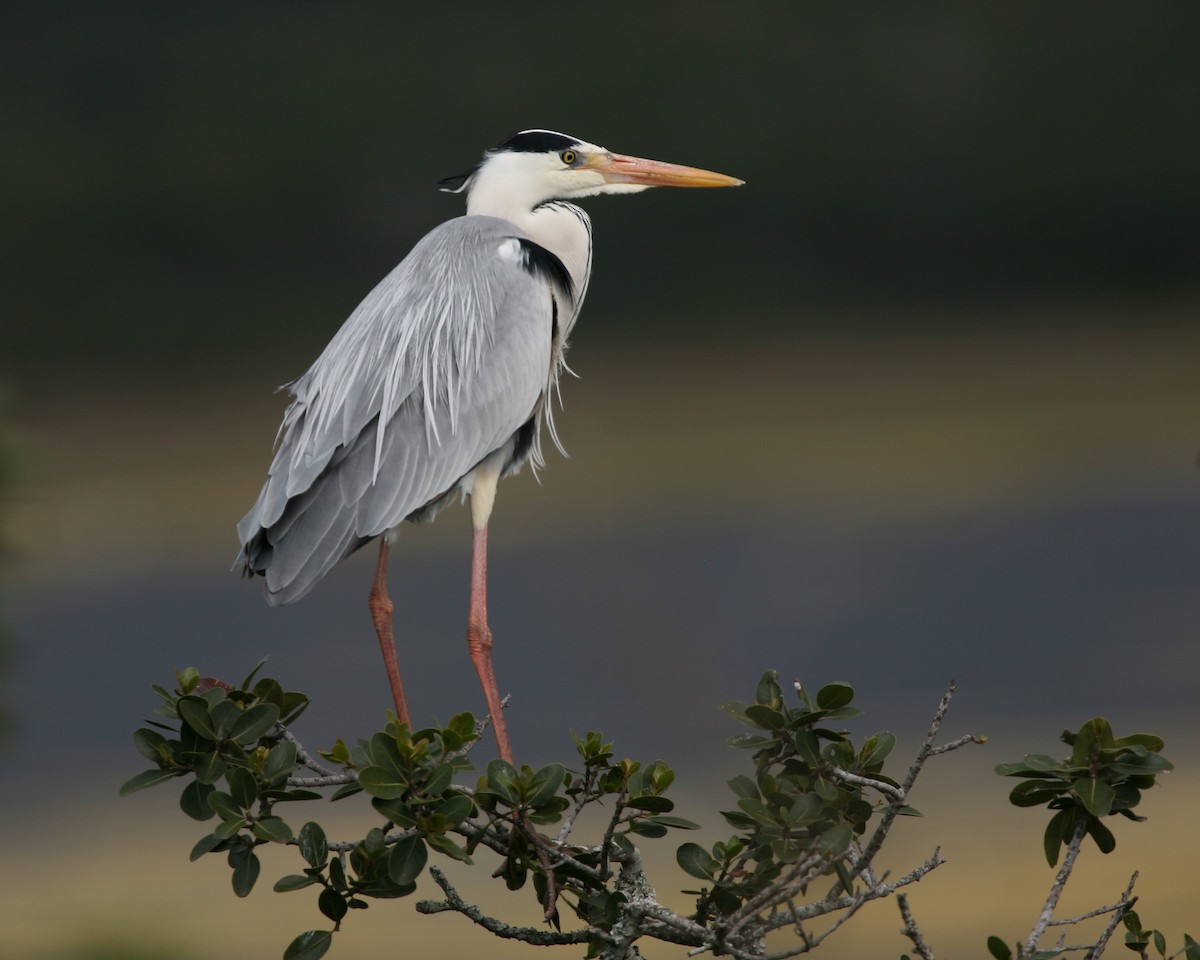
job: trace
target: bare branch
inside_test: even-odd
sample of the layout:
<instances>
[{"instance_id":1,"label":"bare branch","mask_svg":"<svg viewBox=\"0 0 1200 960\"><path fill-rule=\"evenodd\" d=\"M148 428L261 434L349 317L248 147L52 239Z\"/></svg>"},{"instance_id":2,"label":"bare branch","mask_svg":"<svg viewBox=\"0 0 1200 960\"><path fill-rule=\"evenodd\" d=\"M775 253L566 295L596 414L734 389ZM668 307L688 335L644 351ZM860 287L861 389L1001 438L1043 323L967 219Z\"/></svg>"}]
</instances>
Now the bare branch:
<instances>
[{"instance_id":1,"label":"bare branch","mask_svg":"<svg viewBox=\"0 0 1200 960\"><path fill-rule=\"evenodd\" d=\"M565 844L574 826L575 821L584 807L594 799L592 793L596 776L595 767L588 767L585 772L584 781L580 786L579 794L571 810L564 819L563 824L556 838L556 843L560 845Z\"/></svg>"},{"instance_id":2,"label":"bare branch","mask_svg":"<svg viewBox=\"0 0 1200 960\"><path fill-rule=\"evenodd\" d=\"M932 719L925 738L900 788L901 794L906 797L910 794L914 784L929 757L950 751L970 743L985 743L987 738L970 735L962 737L939 748L934 745L956 689L955 683L951 681L938 706ZM851 872L851 880L870 868L873 858L877 855L893 824L904 804L893 799L884 812L861 856Z\"/></svg>"},{"instance_id":3,"label":"bare branch","mask_svg":"<svg viewBox=\"0 0 1200 960\"><path fill-rule=\"evenodd\" d=\"M939 755L956 750L970 743L981 745L988 743L988 737L980 735L972 735L968 734L958 738L943 745L933 747L928 751L927 756L930 757Z\"/></svg>"},{"instance_id":4,"label":"bare branch","mask_svg":"<svg viewBox=\"0 0 1200 960\"><path fill-rule=\"evenodd\" d=\"M1087 831L1087 817L1079 816L1076 825L1060 867L1038 918L1024 946L1024 954L1028 956L1036 952L1040 939L1049 923L1066 882L1070 875Z\"/></svg>"},{"instance_id":5,"label":"bare branch","mask_svg":"<svg viewBox=\"0 0 1200 960\"><path fill-rule=\"evenodd\" d=\"M513 926L484 914L476 906L466 903L437 866L431 865L429 869L430 875L443 891L446 897L445 901L421 900L415 906L421 914L432 914L449 911L460 913L496 936L543 946L587 943L591 938L607 936L601 931L589 928L581 930L565 932Z\"/></svg>"},{"instance_id":6,"label":"bare branch","mask_svg":"<svg viewBox=\"0 0 1200 960\"><path fill-rule=\"evenodd\" d=\"M921 934L909 907L907 894L900 892L897 896L897 901L904 924L901 933L912 941L916 953L924 960L934 960L934 955Z\"/></svg>"},{"instance_id":7,"label":"bare branch","mask_svg":"<svg viewBox=\"0 0 1200 960\"><path fill-rule=\"evenodd\" d=\"M357 782L358 775L356 770L348 770L342 773L332 773L315 777L289 777L286 782L288 787L301 787L314 788L345 785Z\"/></svg>"},{"instance_id":8,"label":"bare branch","mask_svg":"<svg viewBox=\"0 0 1200 960\"><path fill-rule=\"evenodd\" d=\"M323 777L335 776L335 772L331 769L324 766L311 755L289 729L282 724L277 723L274 730L280 739L290 742L295 746L297 753L297 759L301 764Z\"/></svg>"},{"instance_id":9,"label":"bare branch","mask_svg":"<svg viewBox=\"0 0 1200 960\"><path fill-rule=\"evenodd\" d=\"M1132 896L1132 892L1138 877L1139 872L1135 871L1117 904L1111 908L1113 915L1101 936L1085 956L1084 960L1095 960L1102 955L1109 940L1124 917L1132 908L1138 899Z\"/></svg>"},{"instance_id":10,"label":"bare branch","mask_svg":"<svg viewBox=\"0 0 1200 960\"><path fill-rule=\"evenodd\" d=\"M872 778L851 773L835 766L830 766L828 771L836 778L844 782L859 786L871 788L890 797L896 802L902 804L907 801L903 791L891 784Z\"/></svg>"},{"instance_id":11,"label":"bare branch","mask_svg":"<svg viewBox=\"0 0 1200 960\"><path fill-rule=\"evenodd\" d=\"M867 888L855 896L827 897L822 900L784 911L763 921L764 933L840 910L851 908L860 897L864 903L885 898L898 890L915 882L946 862L938 848L925 862L897 880Z\"/></svg>"}]
</instances>

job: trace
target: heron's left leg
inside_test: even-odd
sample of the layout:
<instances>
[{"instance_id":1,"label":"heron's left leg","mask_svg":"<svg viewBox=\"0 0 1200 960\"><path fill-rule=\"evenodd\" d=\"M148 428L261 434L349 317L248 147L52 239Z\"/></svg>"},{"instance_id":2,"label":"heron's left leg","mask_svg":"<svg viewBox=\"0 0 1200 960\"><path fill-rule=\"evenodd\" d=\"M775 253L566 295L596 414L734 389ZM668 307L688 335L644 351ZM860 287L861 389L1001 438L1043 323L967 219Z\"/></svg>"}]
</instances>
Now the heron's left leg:
<instances>
[{"instance_id":1,"label":"heron's left leg","mask_svg":"<svg viewBox=\"0 0 1200 960\"><path fill-rule=\"evenodd\" d=\"M468 626L468 643L470 654L482 686L501 758L512 764L513 757L492 664L491 652L493 643L487 617L487 527L501 471L502 457L494 455L476 468L470 496L473 528L472 569Z\"/></svg>"}]
</instances>

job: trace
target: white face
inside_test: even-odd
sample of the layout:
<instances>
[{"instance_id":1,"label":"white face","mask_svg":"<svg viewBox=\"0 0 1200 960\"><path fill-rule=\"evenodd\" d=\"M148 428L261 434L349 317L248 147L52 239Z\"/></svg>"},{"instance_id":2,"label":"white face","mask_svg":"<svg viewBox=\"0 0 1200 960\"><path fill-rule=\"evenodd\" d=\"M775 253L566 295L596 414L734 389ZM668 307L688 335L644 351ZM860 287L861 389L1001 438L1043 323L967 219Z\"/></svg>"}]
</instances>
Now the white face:
<instances>
[{"instance_id":1,"label":"white face","mask_svg":"<svg viewBox=\"0 0 1200 960\"><path fill-rule=\"evenodd\" d=\"M532 207L551 199L569 199L607 193L631 193L646 189L650 185L614 182L608 179L605 171L613 155L602 147L592 144L582 143L562 150L537 153L527 152L511 152L492 155L483 164L471 186L471 194L503 192L515 203Z\"/></svg>"},{"instance_id":2,"label":"white face","mask_svg":"<svg viewBox=\"0 0 1200 960\"><path fill-rule=\"evenodd\" d=\"M542 152L506 151L489 155L474 176L469 189L468 212L509 208L529 210L549 200L578 198L601 194L636 193L653 186L712 187L741 185L741 180L704 170L616 154L592 143L580 142L560 149Z\"/></svg>"}]
</instances>

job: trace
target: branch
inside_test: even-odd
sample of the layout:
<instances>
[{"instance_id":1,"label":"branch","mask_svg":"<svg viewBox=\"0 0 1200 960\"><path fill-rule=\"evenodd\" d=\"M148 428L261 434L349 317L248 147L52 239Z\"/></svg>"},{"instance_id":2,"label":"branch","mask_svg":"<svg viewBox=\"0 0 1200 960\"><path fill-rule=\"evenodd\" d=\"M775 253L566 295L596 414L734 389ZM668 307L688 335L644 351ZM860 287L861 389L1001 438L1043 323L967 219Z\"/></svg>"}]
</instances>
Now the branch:
<instances>
[{"instance_id":1,"label":"branch","mask_svg":"<svg viewBox=\"0 0 1200 960\"><path fill-rule=\"evenodd\" d=\"M1101 956L1105 949L1108 941L1120 923L1136 902L1137 898L1131 896L1139 873L1135 871L1117 904L1110 908L1113 915L1100 938L1085 956L1084 960L1095 960Z\"/></svg>"},{"instance_id":2,"label":"branch","mask_svg":"<svg viewBox=\"0 0 1200 960\"><path fill-rule=\"evenodd\" d=\"M924 940L909 908L907 894L901 893L896 896L901 915L905 925L901 932L913 942L915 952L924 960L934 960L933 953Z\"/></svg>"},{"instance_id":3,"label":"branch","mask_svg":"<svg viewBox=\"0 0 1200 960\"><path fill-rule=\"evenodd\" d=\"M525 927L515 927L484 914L475 906L465 902L436 865L430 865L429 870L431 876L447 896L445 901L421 900L416 905L417 912L429 915L449 911L460 913L498 937L544 946L578 944L585 943L596 937L605 937L604 932L591 928L576 931L562 932Z\"/></svg>"},{"instance_id":4,"label":"branch","mask_svg":"<svg viewBox=\"0 0 1200 960\"><path fill-rule=\"evenodd\" d=\"M871 788L890 797L897 803L902 804L906 803L906 798L904 792L891 784L875 779L851 773L835 766L830 766L828 771L837 779L854 785Z\"/></svg>"},{"instance_id":5,"label":"branch","mask_svg":"<svg viewBox=\"0 0 1200 960\"><path fill-rule=\"evenodd\" d=\"M306 787L310 788L319 787L339 786L357 782L358 776L357 771L348 770L342 773L335 773L314 777L289 777L286 782L288 787Z\"/></svg>"},{"instance_id":6,"label":"branch","mask_svg":"<svg viewBox=\"0 0 1200 960\"><path fill-rule=\"evenodd\" d=\"M1087 817L1078 815L1076 826L1064 856L1062 864L1056 876L1040 914L1024 946L1024 954L1028 956L1036 952L1039 941L1050 921L1051 916L1057 904L1080 850L1083 840L1087 833Z\"/></svg>"},{"instance_id":7,"label":"branch","mask_svg":"<svg viewBox=\"0 0 1200 960\"><path fill-rule=\"evenodd\" d=\"M864 902L885 898L900 889L917 881L947 861L940 854L940 848L936 848L933 854L925 862L897 880L867 888L855 896L827 897L823 900L786 910L763 921L764 932L768 932L836 911L851 908L860 899Z\"/></svg>"},{"instance_id":8,"label":"branch","mask_svg":"<svg viewBox=\"0 0 1200 960\"><path fill-rule=\"evenodd\" d=\"M333 770L324 766L311 755L289 729L282 724L276 724L275 729L280 739L290 742L296 747L298 761L303 765L323 777L336 776Z\"/></svg>"},{"instance_id":9,"label":"branch","mask_svg":"<svg viewBox=\"0 0 1200 960\"><path fill-rule=\"evenodd\" d=\"M948 710L956 688L955 682L951 681L938 706L932 719L925 738L900 788L901 795L907 797L924 765L930 757L955 750L969 743L985 743L987 738L968 734L940 747L933 746ZM851 881L867 870L878 853L904 803L893 799L886 809L869 842L850 874Z\"/></svg>"}]
</instances>

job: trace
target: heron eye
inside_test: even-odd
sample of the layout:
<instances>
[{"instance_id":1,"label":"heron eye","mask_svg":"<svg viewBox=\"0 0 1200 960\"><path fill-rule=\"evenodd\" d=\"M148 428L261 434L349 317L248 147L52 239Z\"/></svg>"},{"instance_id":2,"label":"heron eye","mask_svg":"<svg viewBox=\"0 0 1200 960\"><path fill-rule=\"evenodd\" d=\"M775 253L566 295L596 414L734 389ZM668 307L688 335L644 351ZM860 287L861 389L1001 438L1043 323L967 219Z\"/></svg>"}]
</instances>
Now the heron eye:
<instances>
[{"instance_id":1,"label":"heron eye","mask_svg":"<svg viewBox=\"0 0 1200 960\"><path fill-rule=\"evenodd\" d=\"M560 159L564 165L570 166L576 162L577 158L576 152L572 150L565 150L560 153Z\"/></svg>"}]
</instances>

